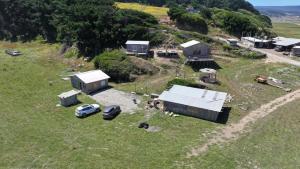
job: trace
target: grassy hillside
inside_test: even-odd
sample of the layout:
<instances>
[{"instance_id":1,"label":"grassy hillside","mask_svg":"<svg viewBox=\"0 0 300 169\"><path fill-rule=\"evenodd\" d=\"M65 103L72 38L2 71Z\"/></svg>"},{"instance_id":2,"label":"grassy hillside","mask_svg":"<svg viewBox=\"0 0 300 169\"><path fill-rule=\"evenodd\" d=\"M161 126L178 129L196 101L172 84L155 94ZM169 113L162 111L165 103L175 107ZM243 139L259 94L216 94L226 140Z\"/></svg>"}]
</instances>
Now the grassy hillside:
<instances>
[{"instance_id":1,"label":"grassy hillside","mask_svg":"<svg viewBox=\"0 0 300 169\"><path fill-rule=\"evenodd\" d=\"M193 159L193 162L190 161L186 162L193 166L198 166L194 168L214 168L218 169L235 168L250 168L248 169L259 168L269 169L276 168L298 168L300 165L300 146L299 142L300 136L300 124L299 126L300 118L300 100L297 100L277 110L270 115L256 123L253 127L253 129L250 133L246 134L240 139L226 145L218 146L213 146L208 153L203 156Z\"/></svg>"},{"instance_id":2,"label":"grassy hillside","mask_svg":"<svg viewBox=\"0 0 300 169\"><path fill-rule=\"evenodd\" d=\"M299 38L300 40L300 25L291 23L273 23L273 31L279 35L280 36L288 37L293 38Z\"/></svg>"},{"instance_id":3,"label":"grassy hillside","mask_svg":"<svg viewBox=\"0 0 300 169\"><path fill-rule=\"evenodd\" d=\"M186 158L186 154L191 148L206 141L202 133L210 133L218 127L222 127L223 125L193 118L183 117L172 118L156 111L143 110L131 115L124 113L112 121L104 121L99 114L94 115L84 119L77 119L74 115L75 106L67 108L57 107L58 101L58 94L71 89L70 82L61 79L70 69L72 65L78 65L68 60L64 60L58 55L59 45L48 45L35 42L31 43L16 43L0 42L0 82L1 86L0 91L0 143L1 147L0 162L0 168L100 168L149 168L178 168ZM228 106L232 107L229 118L229 122L238 120L249 111L242 111L239 106L241 103L248 104L250 110L285 93L279 89L254 83L252 77L256 74L261 74L265 73L286 80L294 88L299 87L300 82L296 80L294 68L284 65L266 65L261 62L243 59L216 59L222 68L219 72L218 77L223 84L212 89L230 92L235 98ZM143 87L149 82L148 86L152 86L148 92L163 90L167 80L163 77L173 77L174 73L162 73L156 76L140 79L137 84L138 88ZM161 128L160 132L152 133L136 128L149 114L153 115L148 122L152 126ZM10 57L3 52L7 48L15 48L20 50L25 54L19 57ZM187 79L198 79L199 74L188 67L183 67ZM134 83L115 86L120 89L133 91ZM79 99L82 103L96 103L85 95L81 95ZM208 163L215 163L214 159L208 158ZM204 164L195 163L196 169ZM284 68L284 73L277 73Z\"/></svg>"},{"instance_id":4,"label":"grassy hillside","mask_svg":"<svg viewBox=\"0 0 300 169\"><path fill-rule=\"evenodd\" d=\"M153 15L158 18L165 17L169 15L167 13L169 9L164 7L159 7L144 5L137 3L124 3L118 2L116 3L117 7L118 7L122 9L131 9L141 11Z\"/></svg>"}]
</instances>

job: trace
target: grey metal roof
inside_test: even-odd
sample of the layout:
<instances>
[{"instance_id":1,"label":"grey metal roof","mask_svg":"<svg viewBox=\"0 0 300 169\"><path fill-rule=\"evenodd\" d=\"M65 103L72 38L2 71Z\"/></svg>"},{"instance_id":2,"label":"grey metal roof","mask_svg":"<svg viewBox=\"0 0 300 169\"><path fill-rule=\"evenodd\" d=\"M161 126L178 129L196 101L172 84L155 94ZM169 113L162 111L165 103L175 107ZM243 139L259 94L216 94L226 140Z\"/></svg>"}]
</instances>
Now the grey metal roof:
<instances>
[{"instance_id":1,"label":"grey metal roof","mask_svg":"<svg viewBox=\"0 0 300 169\"><path fill-rule=\"evenodd\" d=\"M76 95L77 95L81 92L74 90L73 90L66 92L62 93L59 95L57 96L60 98L66 98Z\"/></svg>"},{"instance_id":2,"label":"grey metal roof","mask_svg":"<svg viewBox=\"0 0 300 169\"><path fill-rule=\"evenodd\" d=\"M278 38L274 38L275 43L273 44L280 46L290 46L300 44L300 39L288 38L280 37L276 37Z\"/></svg>"},{"instance_id":3,"label":"grey metal roof","mask_svg":"<svg viewBox=\"0 0 300 169\"><path fill-rule=\"evenodd\" d=\"M195 40L194 40L187 42L180 45L181 47L185 48L190 47L195 45L200 44L200 42Z\"/></svg>"},{"instance_id":4,"label":"grey metal roof","mask_svg":"<svg viewBox=\"0 0 300 169\"><path fill-rule=\"evenodd\" d=\"M135 45L149 45L150 42L148 41L138 41L128 40L126 43L126 45L130 45L128 44Z\"/></svg>"},{"instance_id":5,"label":"grey metal roof","mask_svg":"<svg viewBox=\"0 0 300 169\"><path fill-rule=\"evenodd\" d=\"M99 81L109 79L110 77L102 71L100 70L91 70L93 71L89 71L81 73L75 74L75 76L76 76L83 81L83 82L87 84L90 83Z\"/></svg>"},{"instance_id":6,"label":"grey metal roof","mask_svg":"<svg viewBox=\"0 0 300 169\"><path fill-rule=\"evenodd\" d=\"M193 107L209 110L219 112L221 112L223 106L227 96L227 93L215 91L200 89L183 86L175 85L168 91L165 91L159 96L159 100L164 101L180 104Z\"/></svg>"}]
</instances>

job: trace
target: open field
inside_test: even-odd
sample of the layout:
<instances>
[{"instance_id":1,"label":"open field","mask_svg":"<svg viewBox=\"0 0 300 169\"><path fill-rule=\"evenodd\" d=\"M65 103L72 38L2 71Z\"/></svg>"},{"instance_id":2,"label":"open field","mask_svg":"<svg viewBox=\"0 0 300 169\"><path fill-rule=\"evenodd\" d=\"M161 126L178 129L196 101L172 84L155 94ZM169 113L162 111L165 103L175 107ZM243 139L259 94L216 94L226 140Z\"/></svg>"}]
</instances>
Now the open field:
<instances>
[{"instance_id":1,"label":"open field","mask_svg":"<svg viewBox=\"0 0 300 169\"><path fill-rule=\"evenodd\" d=\"M291 147L287 147L282 138L276 135L281 133L290 140L289 145L294 145L299 138L295 133L300 130L297 126L299 120L293 116L299 114L299 104L294 103L281 110L281 116L271 117L271 122L274 118L275 124L268 121L267 125L262 124L254 129L254 134L249 134L249 138L241 138L242 142L238 143L239 148L229 145L224 152L217 147L208 152L207 156L193 159L186 159L186 154L191 148L207 141L206 135L225 125L182 116L174 118L167 116L155 111L142 110L135 114L122 114L112 121L103 121L99 113L84 119L77 119L74 115L75 106L67 108L57 107L58 101L57 95L72 88L70 82L61 80L62 76L70 69L70 63L66 61L56 54L59 49L59 45L48 45L35 42L22 44L16 43L0 42L0 116L0 142L1 146L0 163L0 168L100 168L152 168L174 168L191 165L195 168L222 168L222 163L227 169L237 165L238 160L246 166L249 153L254 162L268 158L266 157L260 158L263 153L256 154L256 151L265 150L276 155L282 150L282 160L273 162L268 159L262 166L275 166L280 162L285 166L285 158L289 162L294 158L299 159L299 154ZM257 61L236 58L230 59L216 59L221 68L218 74L218 78L221 82L221 86L210 86L211 89L229 92L233 97L233 101L226 106L232 108L229 118L229 123L238 120L252 110L267 102L285 94L282 90L275 88L255 83L252 78L257 74L270 75L288 82L289 87L295 89L300 87L299 70L291 66L275 64L268 65L259 60ZM135 86L144 93L158 92L163 91L168 80L174 78L174 67L170 67L164 71L156 75L140 77L136 83L112 84L118 89L126 91L134 91ZM190 79L198 79L199 73L186 66L180 68L181 76ZM153 133L137 128L138 124L146 119L151 126L159 127L161 131ZM20 50L25 54L15 58L3 54L5 48L15 48ZM84 103L95 103L88 96L82 95L78 99ZM255 148L259 141L266 141L270 137L272 141ZM247 143L254 146L248 147L244 148ZM291 150L292 155L283 149ZM300 164L296 162L286 165ZM273 144L279 140L278 145Z\"/></svg>"},{"instance_id":2,"label":"open field","mask_svg":"<svg viewBox=\"0 0 300 169\"><path fill-rule=\"evenodd\" d=\"M279 35L280 36L292 38L300 38L300 26L299 24L289 23L273 23L273 31Z\"/></svg>"},{"instance_id":3,"label":"open field","mask_svg":"<svg viewBox=\"0 0 300 169\"><path fill-rule=\"evenodd\" d=\"M300 168L300 146L299 142L300 136L300 124L299 126L300 118L299 114L300 104L300 100L296 100L280 108L279 109L263 119L259 120L252 128L251 132L246 134L241 138L225 145L215 146L210 147L210 151L206 154L202 156L190 159L185 163L195 168L216 168L220 169L231 168L262 168L266 169L279 168Z\"/></svg>"},{"instance_id":4,"label":"open field","mask_svg":"<svg viewBox=\"0 0 300 169\"><path fill-rule=\"evenodd\" d=\"M158 18L165 17L169 15L167 13L169 9L164 7L159 7L144 5L142 5L138 3L124 3L118 2L116 3L117 7L118 7L122 9L131 9L141 11L153 15Z\"/></svg>"}]
</instances>

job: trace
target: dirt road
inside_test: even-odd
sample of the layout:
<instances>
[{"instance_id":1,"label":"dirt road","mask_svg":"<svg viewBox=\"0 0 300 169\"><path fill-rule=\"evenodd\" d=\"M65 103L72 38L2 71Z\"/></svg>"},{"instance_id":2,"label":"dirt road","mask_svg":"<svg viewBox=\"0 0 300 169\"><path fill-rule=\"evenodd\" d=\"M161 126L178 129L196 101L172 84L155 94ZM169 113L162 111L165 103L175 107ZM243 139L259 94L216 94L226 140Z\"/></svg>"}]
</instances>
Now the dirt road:
<instances>
[{"instance_id":1,"label":"dirt road","mask_svg":"<svg viewBox=\"0 0 300 169\"><path fill-rule=\"evenodd\" d=\"M272 49L266 49L254 48L250 48L251 50L256 51L263 53L267 55L267 59L266 61L267 63L271 62L276 63L285 63L300 67L300 62L289 58L287 57L280 56L275 54L275 51ZM243 44L239 43L238 44L239 46L245 48L249 48L249 47Z\"/></svg>"},{"instance_id":2,"label":"dirt road","mask_svg":"<svg viewBox=\"0 0 300 169\"><path fill-rule=\"evenodd\" d=\"M249 131L250 130L246 129L251 124L275 111L275 110L284 105L297 99L300 99L300 89L293 92L278 98L270 102L251 112L246 116L239 121L239 122L231 124L221 129L206 143L197 147L193 148L187 155L188 158L199 155L206 152L209 148L209 146L222 143L228 142L232 140L236 140L241 134Z\"/></svg>"}]
</instances>

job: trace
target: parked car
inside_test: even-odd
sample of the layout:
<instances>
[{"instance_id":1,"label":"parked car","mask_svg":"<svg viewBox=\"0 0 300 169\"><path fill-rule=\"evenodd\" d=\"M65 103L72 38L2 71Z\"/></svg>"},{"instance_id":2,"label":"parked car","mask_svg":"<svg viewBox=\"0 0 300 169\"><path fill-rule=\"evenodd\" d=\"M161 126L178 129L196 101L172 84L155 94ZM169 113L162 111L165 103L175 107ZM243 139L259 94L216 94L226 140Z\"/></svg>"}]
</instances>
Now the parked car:
<instances>
[{"instance_id":1,"label":"parked car","mask_svg":"<svg viewBox=\"0 0 300 169\"><path fill-rule=\"evenodd\" d=\"M23 54L19 51L15 50L5 50L5 54L6 53L9 55L14 56L18 56Z\"/></svg>"},{"instance_id":2,"label":"parked car","mask_svg":"<svg viewBox=\"0 0 300 169\"><path fill-rule=\"evenodd\" d=\"M121 111L121 110L120 106L116 105L111 105L113 106L108 106L104 108L103 115L103 119L108 120L112 119L119 115L119 114Z\"/></svg>"},{"instance_id":3,"label":"parked car","mask_svg":"<svg viewBox=\"0 0 300 169\"><path fill-rule=\"evenodd\" d=\"M87 105L78 106L80 107L76 108L75 112L75 116L78 117L85 117L94 113L96 113L100 111L100 106L97 104L85 104Z\"/></svg>"}]
</instances>

